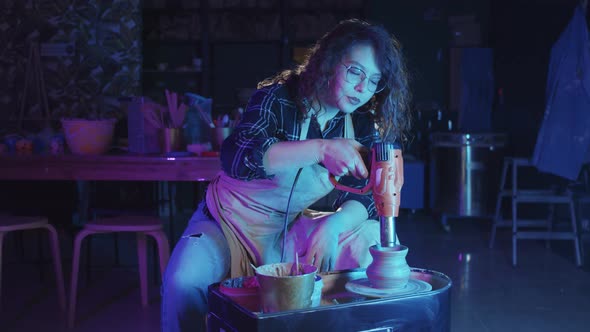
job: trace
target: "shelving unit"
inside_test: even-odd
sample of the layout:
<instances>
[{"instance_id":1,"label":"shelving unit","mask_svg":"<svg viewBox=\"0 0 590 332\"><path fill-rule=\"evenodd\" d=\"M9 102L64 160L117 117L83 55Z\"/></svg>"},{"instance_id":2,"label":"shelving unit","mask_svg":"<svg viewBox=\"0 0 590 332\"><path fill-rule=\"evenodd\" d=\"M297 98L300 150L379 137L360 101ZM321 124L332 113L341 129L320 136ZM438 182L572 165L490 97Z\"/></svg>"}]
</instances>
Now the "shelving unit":
<instances>
[{"instance_id":1,"label":"shelving unit","mask_svg":"<svg viewBox=\"0 0 590 332\"><path fill-rule=\"evenodd\" d=\"M227 112L239 105L237 95L240 88L255 88L257 82L294 64L294 52L301 47L308 47L339 21L349 17L365 18L367 10L366 0L310 0L306 1L290 0L249 0L235 1L219 0L183 1L145 0L143 11L143 50L144 58L142 76L143 94L156 99L163 98L163 88L172 89L180 93L193 92L214 99L214 115ZM200 67L193 64L193 59L200 59Z\"/></svg>"},{"instance_id":2,"label":"shelving unit","mask_svg":"<svg viewBox=\"0 0 590 332\"><path fill-rule=\"evenodd\" d=\"M143 50L142 79L142 89L144 95L161 102L165 101L163 89L169 89L180 92L191 91L202 91L206 82L203 75L202 66L195 66L193 59L199 58L202 51L202 34L201 17L203 12L198 1L194 3L200 7L194 8L180 7L169 1L146 1L142 10L143 23L142 44Z\"/></svg>"}]
</instances>

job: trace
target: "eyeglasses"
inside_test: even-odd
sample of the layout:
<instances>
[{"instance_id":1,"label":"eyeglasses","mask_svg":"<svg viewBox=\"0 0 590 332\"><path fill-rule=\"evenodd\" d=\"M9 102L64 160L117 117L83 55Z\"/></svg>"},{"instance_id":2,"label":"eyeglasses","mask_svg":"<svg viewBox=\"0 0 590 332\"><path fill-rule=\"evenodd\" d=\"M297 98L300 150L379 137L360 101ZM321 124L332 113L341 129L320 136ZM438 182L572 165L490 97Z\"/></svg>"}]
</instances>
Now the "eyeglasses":
<instances>
[{"instance_id":1,"label":"eyeglasses","mask_svg":"<svg viewBox=\"0 0 590 332\"><path fill-rule=\"evenodd\" d=\"M343 66L347 68L345 79L348 83L354 84L355 86L362 82L368 78L365 72L361 69L352 65L348 65L342 64ZM385 81L381 79L369 78L367 84L367 88L370 92L377 93L382 91L386 86Z\"/></svg>"}]
</instances>

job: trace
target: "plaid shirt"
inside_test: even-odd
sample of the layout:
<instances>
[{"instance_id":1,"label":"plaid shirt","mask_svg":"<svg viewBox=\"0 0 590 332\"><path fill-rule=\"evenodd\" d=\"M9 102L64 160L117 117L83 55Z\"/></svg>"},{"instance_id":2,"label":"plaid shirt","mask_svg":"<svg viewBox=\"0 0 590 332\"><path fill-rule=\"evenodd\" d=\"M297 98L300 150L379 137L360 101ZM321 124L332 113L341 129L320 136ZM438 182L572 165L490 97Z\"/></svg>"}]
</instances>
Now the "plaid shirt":
<instances>
[{"instance_id":1,"label":"plaid shirt","mask_svg":"<svg viewBox=\"0 0 590 332\"><path fill-rule=\"evenodd\" d=\"M282 141L298 141L301 130L301 121L298 121L298 109L286 86L278 83L258 90L251 96L246 110L240 123L223 144L221 160L223 170L231 177L247 181L255 179L263 179L273 177L267 175L262 162L264 154L272 144ZM328 122L326 129L322 132L316 119L312 117L308 131L307 139L321 138L327 139L344 137L345 113L340 112ZM355 139L368 148L370 148L376 136L371 113L356 111L352 115L352 120L354 124ZM332 206L336 209L346 200L356 200L362 203L367 209L370 218L376 218L376 211L372 195L360 195L347 192L342 192ZM340 179L340 183L351 187L360 188L364 187L368 179L358 180L351 176L345 176Z\"/></svg>"}]
</instances>

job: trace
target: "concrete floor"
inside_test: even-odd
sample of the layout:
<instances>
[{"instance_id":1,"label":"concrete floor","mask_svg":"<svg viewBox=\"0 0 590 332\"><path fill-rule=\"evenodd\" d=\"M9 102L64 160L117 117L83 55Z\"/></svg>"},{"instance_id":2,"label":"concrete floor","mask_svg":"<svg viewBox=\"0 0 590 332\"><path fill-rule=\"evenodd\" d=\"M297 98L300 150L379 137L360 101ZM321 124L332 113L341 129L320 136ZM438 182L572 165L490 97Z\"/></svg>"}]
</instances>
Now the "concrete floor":
<instances>
[{"instance_id":1,"label":"concrete floor","mask_svg":"<svg viewBox=\"0 0 590 332\"><path fill-rule=\"evenodd\" d=\"M572 241L553 241L551 247L547 248L544 241L530 240L519 241L519 267L511 267L511 241L509 229L499 229L495 249L488 249L489 220L467 218L450 220L451 230L446 232L428 216L404 213L398 220L398 234L402 241L410 250L406 259L411 266L432 269L446 274L454 281L451 293L451 331L535 331L587 331L590 324L590 258L581 269L575 266ZM160 305L158 284L150 282L150 305L143 309L140 304L138 275L133 267L109 269L92 269L92 282L86 284L82 281L79 292L76 327L72 330L65 329L65 317L59 310L50 264L45 264L45 281L40 282L38 270L26 256L36 257L34 250L25 255L24 261L17 256L11 241L5 241L3 279L3 309L0 315L0 331L77 331L81 332L106 331L112 332L125 331L155 332L160 330ZM64 270L68 281L71 262L68 252L68 238L63 241ZM586 240L586 248L590 247Z\"/></svg>"}]
</instances>

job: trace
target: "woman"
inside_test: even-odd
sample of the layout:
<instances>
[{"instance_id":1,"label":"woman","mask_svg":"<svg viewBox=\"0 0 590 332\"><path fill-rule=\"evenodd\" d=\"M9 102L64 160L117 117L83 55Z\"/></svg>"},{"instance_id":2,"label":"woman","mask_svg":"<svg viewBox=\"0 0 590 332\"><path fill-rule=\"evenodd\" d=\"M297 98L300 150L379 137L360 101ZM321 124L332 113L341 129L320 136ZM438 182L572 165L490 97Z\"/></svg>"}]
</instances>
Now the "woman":
<instances>
[{"instance_id":1,"label":"woman","mask_svg":"<svg viewBox=\"0 0 590 332\"><path fill-rule=\"evenodd\" d=\"M328 174L338 176L343 184L360 187L365 185L369 174L362 157L376 139L400 141L410 124L408 105L409 95L406 73L400 48L396 40L383 28L358 20L348 20L340 23L317 42L300 66L259 83L257 91L251 97L241 122L223 144L221 152L222 171L208 186L205 202L201 203L172 254L163 283L162 328L166 331L193 330L204 327L204 316L207 312L207 286L230 276L252 275L251 264L255 266L282 261L293 261L296 254L304 261L317 266L320 272L367 266L372 261L368 249L371 245L379 243L379 229L372 197L343 192L334 204L335 213L308 213L307 208L333 190Z\"/></svg>"}]
</instances>

